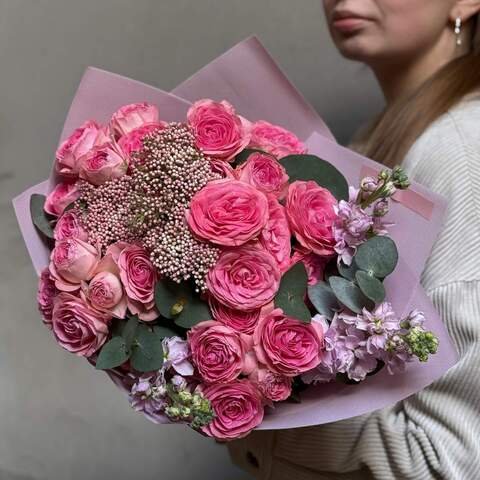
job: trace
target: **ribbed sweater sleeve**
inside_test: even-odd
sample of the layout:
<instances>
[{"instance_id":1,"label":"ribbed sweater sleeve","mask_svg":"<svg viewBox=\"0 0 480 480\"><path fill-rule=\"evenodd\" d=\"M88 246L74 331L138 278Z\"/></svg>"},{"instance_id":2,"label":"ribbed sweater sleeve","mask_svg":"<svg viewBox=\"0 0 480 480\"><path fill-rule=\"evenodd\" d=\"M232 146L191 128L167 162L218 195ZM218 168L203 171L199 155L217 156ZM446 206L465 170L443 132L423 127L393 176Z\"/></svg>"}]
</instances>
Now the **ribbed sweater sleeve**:
<instances>
[{"instance_id":1,"label":"ribbed sweater sleeve","mask_svg":"<svg viewBox=\"0 0 480 480\"><path fill-rule=\"evenodd\" d=\"M229 446L234 461L248 470L257 478L276 480L360 479L364 478L414 480L446 479L471 480L480 478L480 376L477 371L480 364L480 258L478 254L480 242L480 100L473 100L458 105L434 122L413 145L402 164L411 178L446 196L449 201L445 223L422 273L421 282L448 329L460 356L460 361L441 378L422 391L390 407L343 421L315 427L253 433L245 439L233 443Z\"/></svg>"}]
</instances>

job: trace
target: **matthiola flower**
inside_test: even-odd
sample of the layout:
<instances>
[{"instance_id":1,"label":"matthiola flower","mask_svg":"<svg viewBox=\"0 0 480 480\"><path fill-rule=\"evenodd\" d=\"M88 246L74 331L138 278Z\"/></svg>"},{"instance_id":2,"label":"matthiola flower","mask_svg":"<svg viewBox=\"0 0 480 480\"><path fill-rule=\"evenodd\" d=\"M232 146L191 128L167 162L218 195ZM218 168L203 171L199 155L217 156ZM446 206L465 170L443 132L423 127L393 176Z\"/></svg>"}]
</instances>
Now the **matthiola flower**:
<instances>
[{"instance_id":1,"label":"matthiola flower","mask_svg":"<svg viewBox=\"0 0 480 480\"><path fill-rule=\"evenodd\" d=\"M340 200L334 207L337 218L333 226L333 230L336 242L335 250L338 254L338 263L341 259L346 265L350 265L353 257L356 251L356 247L367 240L367 233L373 225L374 221L370 215L356 203L358 190L350 186L349 189L349 201Z\"/></svg>"},{"instance_id":2,"label":"matthiola flower","mask_svg":"<svg viewBox=\"0 0 480 480\"><path fill-rule=\"evenodd\" d=\"M366 331L369 335L367 342L367 349L369 353L373 354L380 350L384 350L388 337L400 329L400 322L392 308L390 302L383 302L370 312L365 308L362 309L362 314L356 316L354 321L356 326L359 330Z\"/></svg>"},{"instance_id":3,"label":"matthiola flower","mask_svg":"<svg viewBox=\"0 0 480 480\"><path fill-rule=\"evenodd\" d=\"M142 412L151 420L156 423L165 423L167 416L163 413L167 405L166 384L164 376L164 368L152 374L144 375L137 378L131 389L129 399L131 405L134 410L138 412Z\"/></svg>"},{"instance_id":4,"label":"matthiola flower","mask_svg":"<svg viewBox=\"0 0 480 480\"><path fill-rule=\"evenodd\" d=\"M183 376L188 376L193 375L193 367L189 360L190 354L187 340L183 340L179 337L167 337L162 340L162 344L165 358L164 367L167 369L171 368L179 374Z\"/></svg>"}]
</instances>

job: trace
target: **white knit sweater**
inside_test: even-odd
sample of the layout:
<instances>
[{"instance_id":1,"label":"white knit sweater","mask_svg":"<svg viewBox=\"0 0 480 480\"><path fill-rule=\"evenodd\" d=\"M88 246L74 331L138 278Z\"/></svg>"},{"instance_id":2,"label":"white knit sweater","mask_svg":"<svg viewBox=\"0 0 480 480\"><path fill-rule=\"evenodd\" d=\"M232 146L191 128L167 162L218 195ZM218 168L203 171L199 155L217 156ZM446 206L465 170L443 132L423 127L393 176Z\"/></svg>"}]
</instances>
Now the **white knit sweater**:
<instances>
[{"instance_id":1,"label":"white knit sweater","mask_svg":"<svg viewBox=\"0 0 480 480\"><path fill-rule=\"evenodd\" d=\"M428 127L412 146L402 164L410 178L447 197L449 201L445 224L433 248L421 278L421 282L447 327L460 355L459 362L431 386L401 402L386 408L350 419L321 426L277 431L255 431L245 439L234 442L229 446L233 461L260 479L279 480L358 479L365 478L411 480L435 479L464 480L480 480L480 97L470 95Z\"/></svg>"}]
</instances>

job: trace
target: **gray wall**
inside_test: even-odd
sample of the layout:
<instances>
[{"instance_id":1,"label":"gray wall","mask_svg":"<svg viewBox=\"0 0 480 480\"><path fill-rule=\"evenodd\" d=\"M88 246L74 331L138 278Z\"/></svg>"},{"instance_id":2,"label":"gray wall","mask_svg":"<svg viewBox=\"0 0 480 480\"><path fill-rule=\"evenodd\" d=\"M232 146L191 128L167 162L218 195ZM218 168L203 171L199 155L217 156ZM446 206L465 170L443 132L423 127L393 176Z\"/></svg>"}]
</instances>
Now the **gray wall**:
<instances>
[{"instance_id":1,"label":"gray wall","mask_svg":"<svg viewBox=\"0 0 480 480\"><path fill-rule=\"evenodd\" d=\"M104 376L56 346L49 332L41 323L35 304L36 279L14 219L10 199L20 191L46 177L68 107L85 67L95 65L169 90L204 64L252 33L256 33L299 89L318 110L341 142L345 142L356 128L383 104L372 75L359 64L342 60L332 45L324 23L321 0L302 0L293 4L291 0L41 0L0 0L0 417L0 476L1 480L22 479L170 479L244 479L248 477L232 466L223 447L182 427L153 425L131 411L127 402Z\"/></svg>"}]
</instances>

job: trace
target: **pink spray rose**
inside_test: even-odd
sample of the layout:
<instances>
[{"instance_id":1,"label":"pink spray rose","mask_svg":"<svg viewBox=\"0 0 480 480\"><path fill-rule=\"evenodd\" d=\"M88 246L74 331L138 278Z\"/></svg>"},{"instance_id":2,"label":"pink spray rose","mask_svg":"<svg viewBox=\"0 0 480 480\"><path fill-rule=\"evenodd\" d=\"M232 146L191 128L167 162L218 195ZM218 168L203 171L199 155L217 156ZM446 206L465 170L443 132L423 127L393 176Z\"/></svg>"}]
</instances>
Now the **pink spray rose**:
<instances>
[{"instance_id":1,"label":"pink spray rose","mask_svg":"<svg viewBox=\"0 0 480 480\"><path fill-rule=\"evenodd\" d=\"M279 288L281 273L275 258L261 246L249 244L236 249L223 251L220 255L215 266L209 271L206 281L209 292L221 303L233 309L245 311L254 310L266 305L273 299Z\"/></svg>"},{"instance_id":2,"label":"pink spray rose","mask_svg":"<svg viewBox=\"0 0 480 480\"><path fill-rule=\"evenodd\" d=\"M207 383L225 383L236 379L241 373L248 374L252 371L254 364L246 354L249 347L246 338L234 330L214 320L201 322L192 328L188 333L188 339L192 354L193 363L195 364L203 380Z\"/></svg>"},{"instance_id":3,"label":"pink spray rose","mask_svg":"<svg viewBox=\"0 0 480 480\"><path fill-rule=\"evenodd\" d=\"M39 281L37 296L38 307L42 315L44 323L51 328L51 324L54 301L55 297L58 295L59 291L56 287L53 279L51 277L47 266L42 272Z\"/></svg>"},{"instance_id":4,"label":"pink spray rose","mask_svg":"<svg viewBox=\"0 0 480 480\"><path fill-rule=\"evenodd\" d=\"M118 318L125 318L127 306L127 303L120 278L112 272L102 271L95 275L84 289L85 295L88 299L93 307L110 314Z\"/></svg>"},{"instance_id":5,"label":"pink spray rose","mask_svg":"<svg viewBox=\"0 0 480 480\"><path fill-rule=\"evenodd\" d=\"M236 155L246 147L250 140L250 124L247 120L236 114L234 107L227 101L216 102L209 99L203 99L194 103L190 108L187 114L188 123L193 130L196 140L196 146L203 151L206 155L216 157L226 161L232 161Z\"/></svg>"},{"instance_id":6,"label":"pink spray rose","mask_svg":"<svg viewBox=\"0 0 480 480\"><path fill-rule=\"evenodd\" d=\"M210 402L215 414L215 418L208 424L202 427L202 431L206 434L219 440L231 440L244 437L253 429L263 421L264 411L261 393L255 385L247 379L242 379L226 383L210 385L203 389L203 394Z\"/></svg>"},{"instance_id":7,"label":"pink spray rose","mask_svg":"<svg viewBox=\"0 0 480 480\"><path fill-rule=\"evenodd\" d=\"M225 179L210 182L203 188L195 194L190 203L190 208L186 213L188 223L193 233L201 239L210 241L218 245L227 246L240 246L258 235L265 225L268 219L268 202L266 196L250 185L240 181Z\"/></svg>"},{"instance_id":8,"label":"pink spray rose","mask_svg":"<svg viewBox=\"0 0 480 480\"><path fill-rule=\"evenodd\" d=\"M290 265L291 243L291 233L285 209L272 194L268 196L269 214L269 218L266 225L261 233L260 240L262 244L275 258L281 270L286 271Z\"/></svg>"},{"instance_id":9,"label":"pink spray rose","mask_svg":"<svg viewBox=\"0 0 480 480\"><path fill-rule=\"evenodd\" d=\"M103 143L106 139L105 133L97 123L89 119L81 126L74 131L60 146L57 150L56 155L55 170L60 174L66 176L73 177L77 176L81 160L94 146Z\"/></svg>"},{"instance_id":10,"label":"pink spray rose","mask_svg":"<svg viewBox=\"0 0 480 480\"><path fill-rule=\"evenodd\" d=\"M333 225L337 216L334 209L337 203L336 199L326 188L320 187L315 181L295 181L290 185L287 198L286 209L291 228L295 236L301 245L319 255L329 256L335 253L334 249L336 242L333 232Z\"/></svg>"},{"instance_id":11,"label":"pink spray rose","mask_svg":"<svg viewBox=\"0 0 480 480\"><path fill-rule=\"evenodd\" d=\"M51 253L50 260L50 273L55 280L56 287L60 290L65 291L74 291L79 289L81 281L90 279L98 263L100 256L96 248L88 243L79 239L71 238L57 242Z\"/></svg>"},{"instance_id":12,"label":"pink spray rose","mask_svg":"<svg viewBox=\"0 0 480 480\"><path fill-rule=\"evenodd\" d=\"M77 184L72 182L62 182L57 184L50 194L47 196L44 207L44 210L51 215L56 216L60 216L68 205L77 200L80 195Z\"/></svg>"},{"instance_id":13,"label":"pink spray rose","mask_svg":"<svg viewBox=\"0 0 480 480\"><path fill-rule=\"evenodd\" d=\"M144 102L142 103L134 103L122 106L121 108L114 113L110 121L110 127L116 139L131 132L135 129L150 123L158 123L159 119L159 114L158 109L155 105Z\"/></svg>"},{"instance_id":14,"label":"pink spray rose","mask_svg":"<svg viewBox=\"0 0 480 480\"><path fill-rule=\"evenodd\" d=\"M123 176L126 172L128 167L128 163L122 155L122 153L113 143L108 143L94 148L87 153L81 162L79 174L81 178L94 185L100 185L110 180Z\"/></svg>"},{"instance_id":15,"label":"pink spray rose","mask_svg":"<svg viewBox=\"0 0 480 480\"><path fill-rule=\"evenodd\" d=\"M128 307L133 314L138 314L140 319L147 321L157 319L158 313L155 307L154 294L154 289L157 278L157 272L151 261L148 253L142 246L133 244L122 248L118 256L118 265L120 272L120 277L126 292L128 299Z\"/></svg>"},{"instance_id":16,"label":"pink spray rose","mask_svg":"<svg viewBox=\"0 0 480 480\"><path fill-rule=\"evenodd\" d=\"M251 148L258 148L272 154L277 158L281 158L291 154L302 154L306 152L306 147L293 133L281 127L262 120L253 124L251 140L249 146Z\"/></svg>"},{"instance_id":17,"label":"pink spray rose","mask_svg":"<svg viewBox=\"0 0 480 480\"><path fill-rule=\"evenodd\" d=\"M290 377L296 376L317 366L321 362L323 345L323 331L320 325L314 322L307 324L296 319L285 316L281 309L276 309L270 314L260 319L253 336L254 350L259 362L265 365L272 372Z\"/></svg>"},{"instance_id":18,"label":"pink spray rose","mask_svg":"<svg viewBox=\"0 0 480 480\"><path fill-rule=\"evenodd\" d=\"M64 240L70 238L76 238L84 241L88 241L88 232L84 227L80 218L77 211L72 209L63 213L61 217L57 221L54 231L54 237L56 241Z\"/></svg>"},{"instance_id":19,"label":"pink spray rose","mask_svg":"<svg viewBox=\"0 0 480 480\"><path fill-rule=\"evenodd\" d=\"M251 335L253 332L261 314L261 309L259 309L248 311L244 311L232 309L218 302L214 297L210 297L209 300L210 307L214 319L240 333Z\"/></svg>"},{"instance_id":20,"label":"pink spray rose","mask_svg":"<svg viewBox=\"0 0 480 480\"><path fill-rule=\"evenodd\" d=\"M111 318L107 315L95 310L82 299L68 293L62 292L55 298L52 320L52 327L55 338L60 345L67 350L80 356L89 357L99 350L106 340L108 333L108 323Z\"/></svg>"},{"instance_id":21,"label":"pink spray rose","mask_svg":"<svg viewBox=\"0 0 480 480\"><path fill-rule=\"evenodd\" d=\"M211 171L218 174L223 178L236 179L236 173L230 164L222 160L215 158L211 158L209 162L210 163Z\"/></svg>"},{"instance_id":22,"label":"pink spray rose","mask_svg":"<svg viewBox=\"0 0 480 480\"><path fill-rule=\"evenodd\" d=\"M124 135L118 140L118 144L124 154L130 159L132 152L137 151L143 149L143 140L145 136L154 132L159 131L165 128L165 122L160 122L158 123L151 123L145 124L135 129Z\"/></svg>"},{"instance_id":23,"label":"pink spray rose","mask_svg":"<svg viewBox=\"0 0 480 480\"><path fill-rule=\"evenodd\" d=\"M287 376L275 373L263 368L254 370L248 378L257 385L257 387L265 398L266 399L272 401L282 401L287 399L291 395L292 387L292 377L287 377Z\"/></svg>"},{"instance_id":24,"label":"pink spray rose","mask_svg":"<svg viewBox=\"0 0 480 480\"><path fill-rule=\"evenodd\" d=\"M249 155L247 161L240 166L238 170L238 179L250 184L266 194L272 194L280 200L286 195L288 187L288 182L289 178L283 166L271 155L259 152L256 152Z\"/></svg>"}]
</instances>

